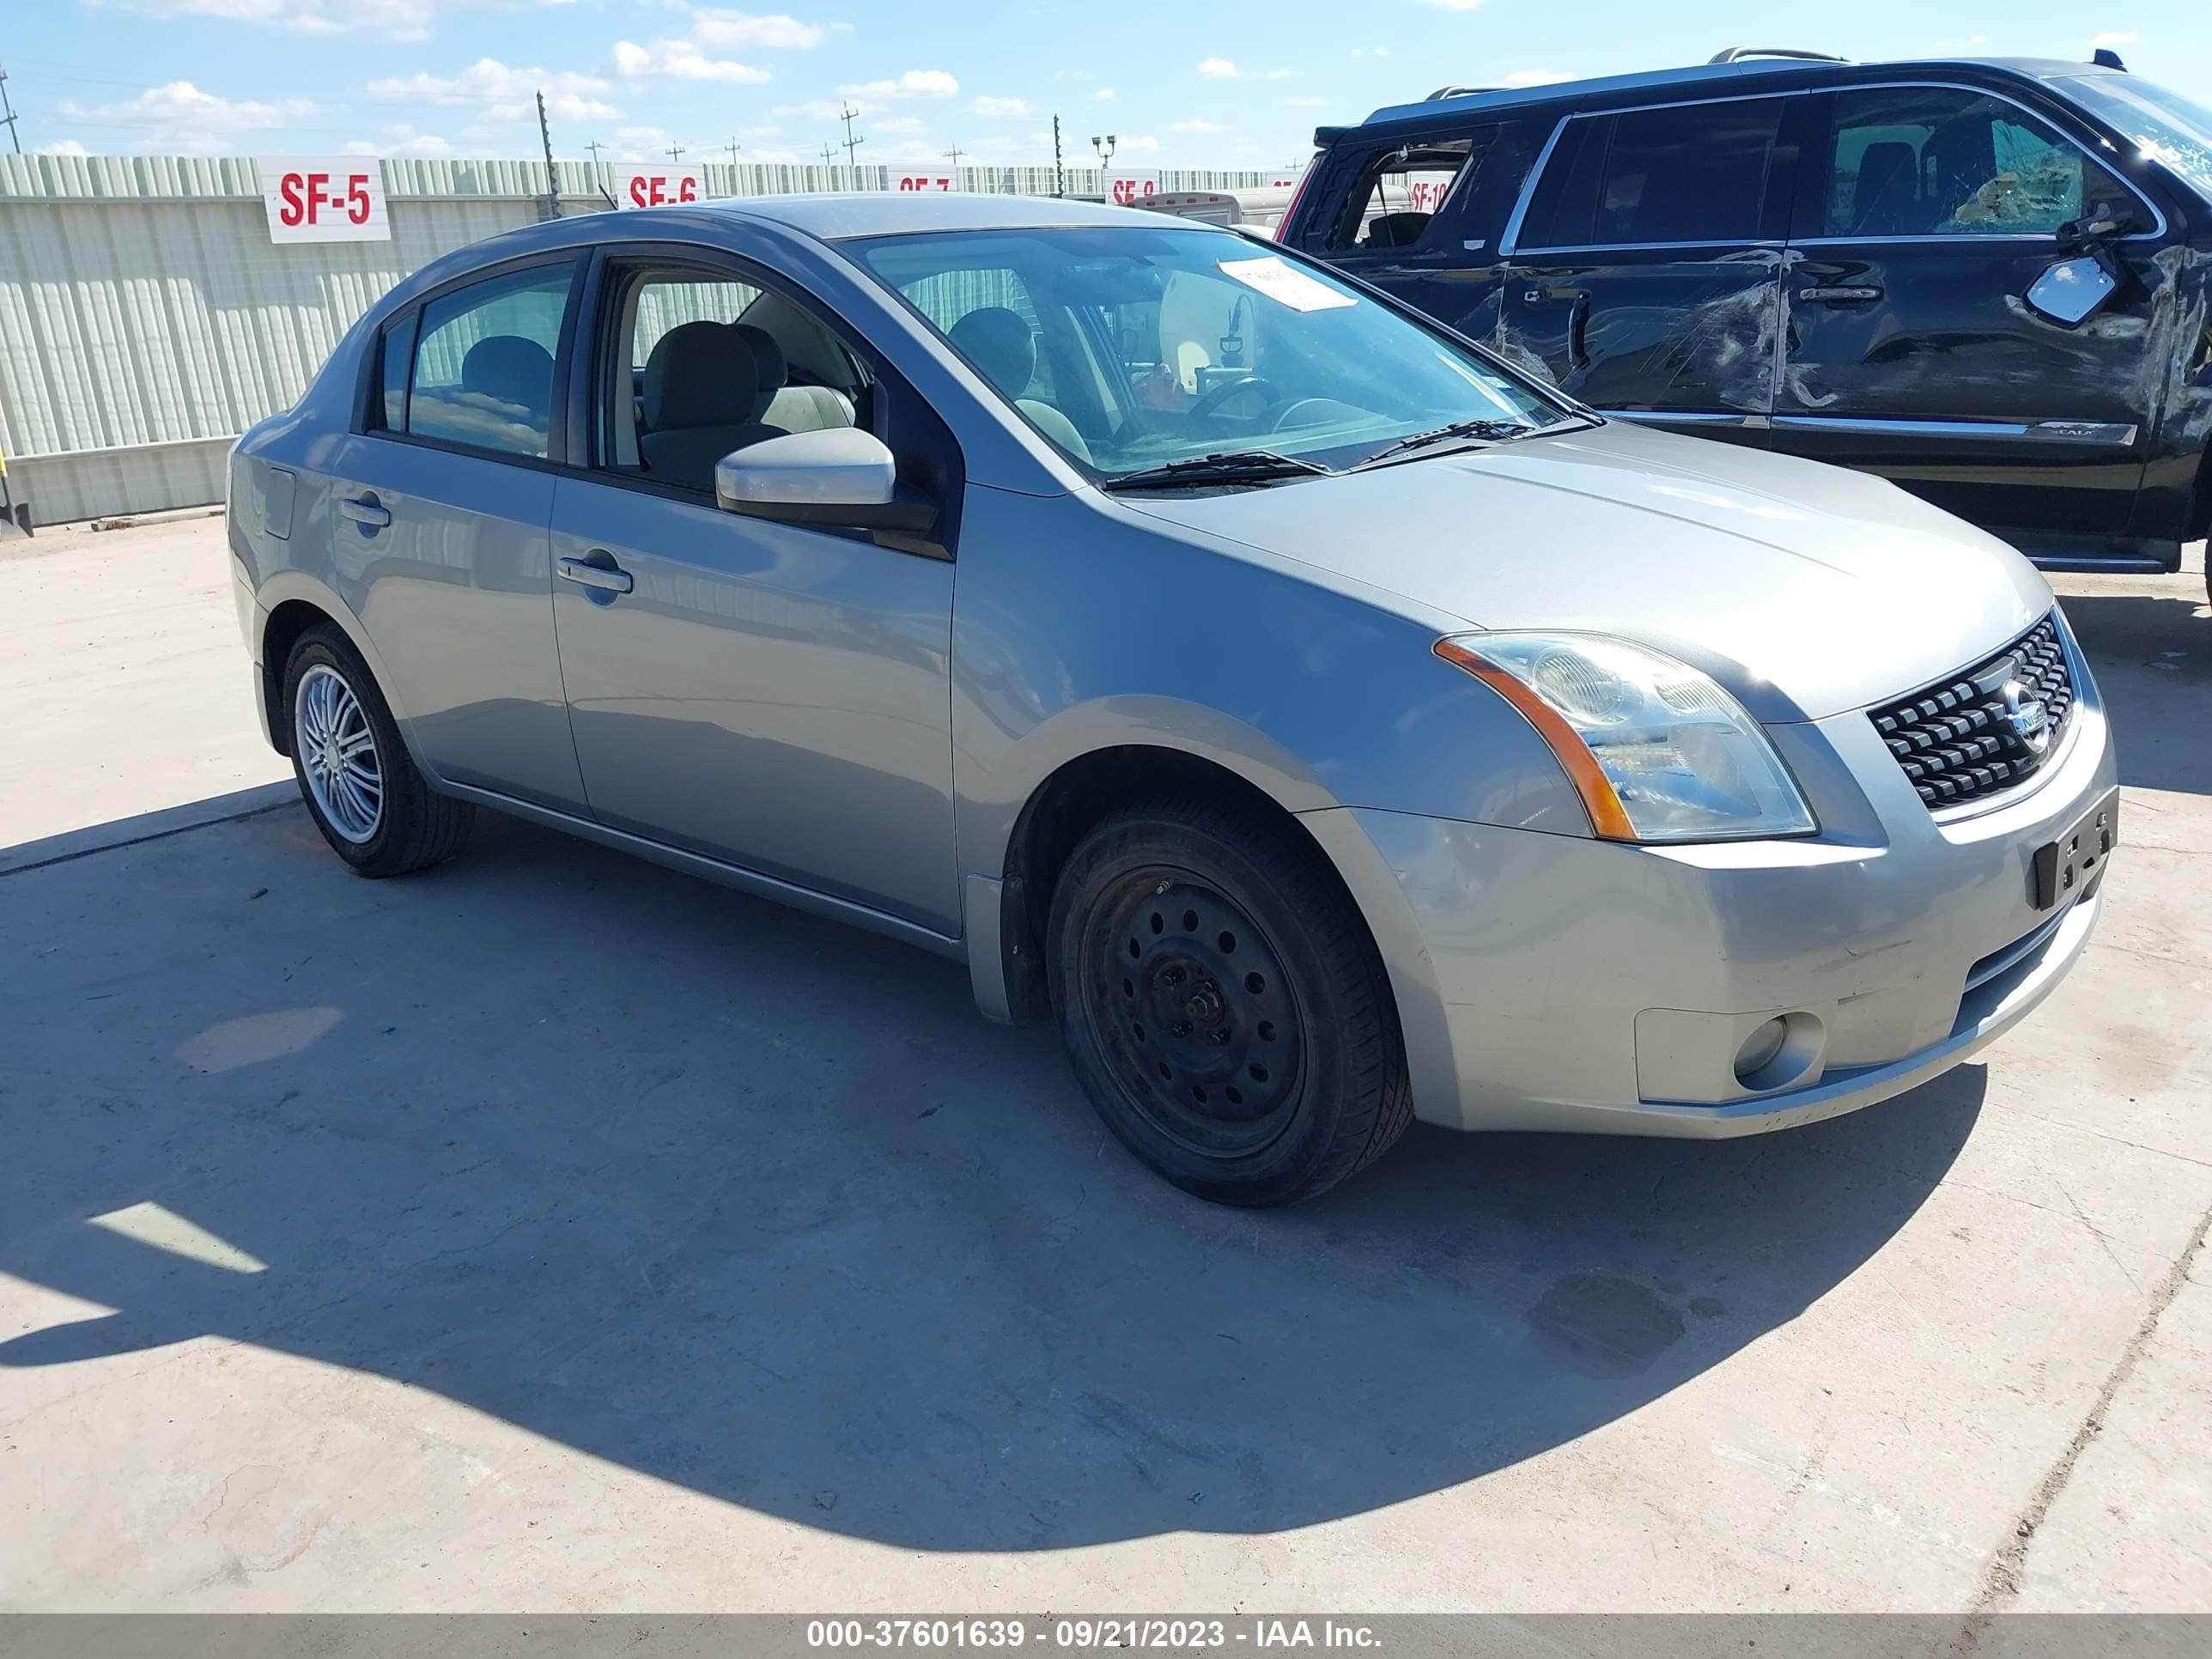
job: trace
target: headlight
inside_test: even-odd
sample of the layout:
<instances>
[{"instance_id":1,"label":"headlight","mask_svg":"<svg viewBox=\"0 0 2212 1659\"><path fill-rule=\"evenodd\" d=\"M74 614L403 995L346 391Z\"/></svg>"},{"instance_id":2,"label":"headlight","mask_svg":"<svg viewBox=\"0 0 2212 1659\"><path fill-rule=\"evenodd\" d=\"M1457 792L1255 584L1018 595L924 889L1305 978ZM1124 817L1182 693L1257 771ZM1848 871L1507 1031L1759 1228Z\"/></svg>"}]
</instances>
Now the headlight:
<instances>
[{"instance_id":1,"label":"headlight","mask_svg":"<svg viewBox=\"0 0 2212 1659\"><path fill-rule=\"evenodd\" d=\"M1711 678L1656 651L1601 635L1493 633L1439 640L1435 653L1489 684L1525 715L1557 755L1585 803L1598 836L1625 842L1679 842L1806 834L1817 827L1803 797L1759 725Z\"/></svg>"}]
</instances>

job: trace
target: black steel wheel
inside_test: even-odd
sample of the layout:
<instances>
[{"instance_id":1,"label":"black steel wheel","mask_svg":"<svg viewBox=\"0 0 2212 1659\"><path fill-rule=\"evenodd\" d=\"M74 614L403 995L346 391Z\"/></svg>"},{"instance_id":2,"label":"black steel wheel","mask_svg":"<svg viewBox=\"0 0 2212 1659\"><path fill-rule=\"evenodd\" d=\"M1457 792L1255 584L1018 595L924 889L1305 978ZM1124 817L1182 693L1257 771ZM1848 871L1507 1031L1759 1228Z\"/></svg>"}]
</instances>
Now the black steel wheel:
<instances>
[{"instance_id":1,"label":"black steel wheel","mask_svg":"<svg viewBox=\"0 0 2212 1659\"><path fill-rule=\"evenodd\" d=\"M1078 1075L1108 1126L1139 1158L1177 1186L1215 1200L1261 1206L1312 1198L1370 1161L1395 1139L1411 1116L1398 1033L1382 969L1361 921L1311 846L1295 842L1296 829L1256 831L1216 809L1195 805L1134 811L1098 826L1073 853L1055 887L1049 967L1054 1003Z\"/></svg>"}]
</instances>

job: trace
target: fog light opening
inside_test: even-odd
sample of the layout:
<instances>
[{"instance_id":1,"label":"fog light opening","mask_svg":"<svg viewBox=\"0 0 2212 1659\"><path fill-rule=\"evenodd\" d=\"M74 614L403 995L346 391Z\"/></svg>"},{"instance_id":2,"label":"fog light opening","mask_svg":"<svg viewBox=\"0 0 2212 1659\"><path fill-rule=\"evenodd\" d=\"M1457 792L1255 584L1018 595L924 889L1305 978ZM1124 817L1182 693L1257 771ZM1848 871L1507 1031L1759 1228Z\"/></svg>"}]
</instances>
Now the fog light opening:
<instances>
[{"instance_id":1,"label":"fog light opening","mask_svg":"<svg viewBox=\"0 0 2212 1659\"><path fill-rule=\"evenodd\" d=\"M1824 1030L1820 1020L1808 1013L1795 1012L1766 1018L1746 1035L1735 1057L1734 1073L1738 1085L1753 1093L1765 1092L1793 1086L1808 1079L1818 1069L1824 1044Z\"/></svg>"}]
</instances>

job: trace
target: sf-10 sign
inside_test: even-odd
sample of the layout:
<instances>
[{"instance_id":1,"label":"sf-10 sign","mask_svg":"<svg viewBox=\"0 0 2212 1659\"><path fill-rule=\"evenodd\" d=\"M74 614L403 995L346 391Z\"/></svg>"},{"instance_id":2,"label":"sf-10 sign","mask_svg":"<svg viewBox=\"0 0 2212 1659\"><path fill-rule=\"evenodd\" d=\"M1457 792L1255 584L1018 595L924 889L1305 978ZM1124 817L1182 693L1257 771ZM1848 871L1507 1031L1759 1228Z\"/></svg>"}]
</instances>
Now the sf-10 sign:
<instances>
[{"instance_id":1,"label":"sf-10 sign","mask_svg":"<svg viewBox=\"0 0 2212 1659\"><path fill-rule=\"evenodd\" d=\"M661 206L690 204L706 198L704 168L697 167L638 165L618 167L616 171L617 207L624 210Z\"/></svg>"},{"instance_id":2,"label":"sf-10 sign","mask_svg":"<svg viewBox=\"0 0 2212 1659\"><path fill-rule=\"evenodd\" d=\"M391 240L380 162L374 159L349 156L325 158L259 158L256 161L272 243Z\"/></svg>"}]
</instances>

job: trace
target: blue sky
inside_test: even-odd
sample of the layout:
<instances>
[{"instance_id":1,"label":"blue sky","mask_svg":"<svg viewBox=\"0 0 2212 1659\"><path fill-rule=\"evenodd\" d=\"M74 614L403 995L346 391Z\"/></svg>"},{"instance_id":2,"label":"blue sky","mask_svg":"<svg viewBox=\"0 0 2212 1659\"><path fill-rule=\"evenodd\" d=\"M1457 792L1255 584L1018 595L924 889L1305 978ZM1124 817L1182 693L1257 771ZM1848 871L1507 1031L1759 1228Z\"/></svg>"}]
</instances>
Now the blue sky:
<instances>
[{"instance_id":1,"label":"blue sky","mask_svg":"<svg viewBox=\"0 0 2212 1659\"><path fill-rule=\"evenodd\" d=\"M557 155L657 159L680 144L688 161L714 159L810 160L841 136L840 100L861 108L862 161L939 165L955 144L970 161L1048 162L1050 116L1060 114L1070 161L1091 158L1091 134L1115 132L1124 164L1279 167L1304 156L1316 122L1352 118L1447 82L1516 83L1699 61L1726 44L1791 44L1869 59L1970 53L2086 58L2095 43L2114 45L2135 70L2204 100L2212 97L2212 30L2201 0L2115 0L2108 9L2050 0L1870 0L1784 23L1772 1L1708 0L1691 21L1643 0L1391 0L1194 4L1144 1L1023 7L830 0L787 14L666 0L18 0L0 45L25 149L86 153L535 155L534 91L546 92Z\"/></svg>"}]
</instances>

